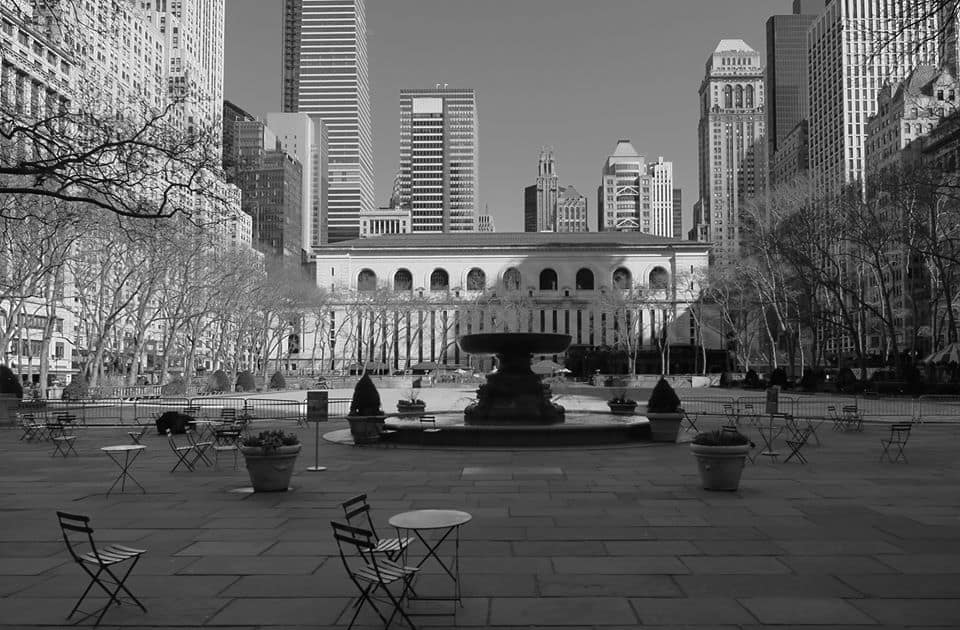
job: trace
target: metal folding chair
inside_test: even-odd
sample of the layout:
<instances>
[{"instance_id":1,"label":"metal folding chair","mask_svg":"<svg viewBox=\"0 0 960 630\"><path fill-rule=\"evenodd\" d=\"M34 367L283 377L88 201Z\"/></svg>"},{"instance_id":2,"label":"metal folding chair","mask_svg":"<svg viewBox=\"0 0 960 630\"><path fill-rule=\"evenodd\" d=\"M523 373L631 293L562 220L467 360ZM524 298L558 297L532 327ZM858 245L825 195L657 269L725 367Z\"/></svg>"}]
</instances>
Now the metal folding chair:
<instances>
[{"instance_id":1,"label":"metal folding chair","mask_svg":"<svg viewBox=\"0 0 960 630\"><path fill-rule=\"evenodd\" d=\"M728 404L723 404L723 414L725 417L728 425L738 426L739 420L737 412L735 405L731 403L726 403Z\"/></svg>"},{"instance_id":2,"label":"metal folding chair","mask_svg":"<svg viewBox=\"0 0 960 630\"><path fill-rule=\"evenodd\" d=\"M863 419L861 414L856 405L845 405L842 409L842 429L846 431L852 429L858 431L862 431L862 423Z\"/></svg>"},{"instance_id":3,"label":"metal folding chair","mask_svg":"<svg viewBox=\"0 0 960 630\"><path fill-rule=\"evenodd\" d=\"M833 430L838 431L843 429L843 417L835 405L829 405L827 408L827 418L833 422Z\"/></svg>"},{"instance_id":4,"label":"metal folding chair","mask_svg":"<svg viewBox=\"0 0 960 630\"><path fill-rule=\"evenodd\" d=\"M200 457L196 449L192 444L180 446L176 444L171 429L166 430L168 442L173 453L177 456L178 460L171 469L171 473L176 471L180 465L184 465L191 472L195 470L195 463Z\"/></svg>"},{"instance_id":5,"label":"metal folding chair","mask_svg":"<svg viewBox=\"0 0 960 630\"><path fill-rule=\"evenodd\" d=\"M902 460L904 463L908 463L904 450L909 439L910 433L912 427L912 423L893 423L890 428L890 436L886 439L880 441L883 449L880 456L881 463L885 457L892 463ZM896 449L891 456L890 449Z\"/></svg>"},{"instance_id":6,"label":"metal folding chair","mask_svg":"<svg viewBox=\"0 0 960 630\"><path fill-rule=\"evenodd\" d=\"M809 438L813 431L809 426L800 430L796 435L795 439L786 441L787 444L791 451L784 460L784 463L788 462L791 458L795 457L802 463L808 463L805 457L801 452L803 447L807 444Z\"/></svg>"},{"instance_id":7,"label":"metal folding chair","mask_svg":"<svg viewBox=\"0 0 960 630\"><path fill-rule=\"evenodd\" d=\"M691 416L684 408L679 408L678 411L681 415L681 428L694 432L699 432L699 428L697 424L697 420L696 416Z\"/></svg>"},{"instance_id":8,"label":"metal folding chair","mask_svg":"<svg viewBox=\"0 0 960 630\"><path fill-rule=\"evenodd\" d=\"M437 425L435 416L431 415L424 415L419 417L421 432L420 436L422 443L425 443L427 435L440 433L441 429Z\"/></svg>"},{"instance_id":9,"label":"metal folding chair","mask_svg":"<svg viewBox=\"0 0 960 630\"><path fill-rule=\"evenodd\" d=\"M188 429L186 432L187 440L196 451L198 460L202 460L205 464L209 466L213 465L213 462L207 454L207 450L213 446L214 442L212 441L198 441L195 432Z\"/></svg>"},{"instance_id":10,"label":"metal folding chair","mask_svg":"<svg viewBox=\"0 0 960 630\"><path fill-rule=\"evenodd\" d=\"M19 425L22 432L19 440L31 441L35 439L42 439L45 426L37 421L35 417L32 413L20 414L19 421Z\"/></svg>"},{"instance_id":11,"label":"metal folding chair","mask_svg":"<svg viewBox=\"0 0 960 630\"><path fill-rule=\"evenodd\" d=\"M355 610L347 629L351 630L364 604L368 603L388 628L398 613L409 624L412 629L416 628L408 614L403 609L403 603L406 598L418 569L414 567L407 567L393 562L374 552L375 545L372 531L365 529L331 521L341 560L351 580L360 592L359 598L354 604ZM376 602L392 605L392 611L389 617L385 617ZM390 586L397 583L403 586L398 596L390 590Z\"/></svg>"},{"instance_id":12,"label":"metal folding chair","mask_svg":"<svg viewBox=\"0 0 960 630\"><path fill-rule=\"evenodd\" d=\"M742 434L742 431L736 425L723 425L721 428L722 437L738 433ZM752 440L749 443L750 449L747 451L746 456L747 460L751 463L755 463L755 455L752 451L756 446Z\"/></svg>"},{"instance_id":13,"label":"metal folding chair","mask_svg":"<svg viewBox=\"0 0 960 630\"><path fill-rule=\"evenodd\" d=\"M46 423L45 429L55 449L51 453L51 457L61 456L66 457L71 454L78 456L74 446L77 436L72 434L68 434L65 425L61 422L55 421Z\"/></svg>"},{"instance_id":14,"label":"metal folding chair","mask_svg":"<svg viewBox=\"0 0 960 630\"><path fill-rule=\"evenodd\" d=\"M134 444L137 445L141 444L141 440L143 439L146 432L150 425L143 424L139 431L129 431L128 434Z\"/></svg>"},{"instance_id":15,"label":"metal folding chair","mask_svg":"<svg viewBox=\"0 0 960 630\"><path fill-rule=\"evenodd\" d=\"M147 608L125 587L125 582L140 558L147 551L114 544L98 548L93 538L93 530L89 525L89 517L57 511L57 514L65 543L71 556L91 579L83 593L67 617L68 621L78 611L80 606L96 584L109 598L106 604L100 609L90 612L79 611L85 616L76 623L99 613L94 625L98 625L111 605L120 605L124 603L134 603L145 613ZM117 575L112 568L128 560L132 561L122 575ZM121 590L130 600L119 598Z\"/></svg>"},{"instance_id":16,"label":"metal folding chair","mask_svg":"<svg viewBox=\"0 0 960 630\"><path fill-rule=\"evenodd\" d=\"M413 542L413 538L408 537L388 538L380 538L377 534L371 516L366 494L360 494L346 501L341 504L347 524L356 524L356 519L365 519L365 523L361 522L371 533L374 544L373 553L383 554L391 561L397 560L405 551L408 546Z\"/></svg>"}]
</instances>

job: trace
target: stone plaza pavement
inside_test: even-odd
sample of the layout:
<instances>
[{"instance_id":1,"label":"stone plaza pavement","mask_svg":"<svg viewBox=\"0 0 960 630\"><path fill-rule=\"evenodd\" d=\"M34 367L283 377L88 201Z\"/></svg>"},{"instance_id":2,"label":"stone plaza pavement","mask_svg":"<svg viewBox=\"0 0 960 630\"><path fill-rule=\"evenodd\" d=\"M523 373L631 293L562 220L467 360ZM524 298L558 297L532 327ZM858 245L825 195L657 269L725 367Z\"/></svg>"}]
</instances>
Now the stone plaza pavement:
<instances>
[{"instance_id":1,"label":"stone plaza pavement","mask_svg":"<svg viewBox=\"0 0 960 630\"><path fill-rule=\"evenodd\" d=\"M132 470L148 492L104 495L118 470L98 447L129 442L124 428L86 428L78 434L79 457L51 458L49 443L18 441L19 430L0 430L0 628L67 627L64 618L88 580L66 554L55 515L56 509L91 515L96 539L149 549L127 584L144 600L148 613L129 606L108 611L101 628L186 628L280 629L346 627L355 593L338 558L328 521L342 518L339 502L366 491L382 535L392 514L414 508L449 508L469 511L474 519L462 528L463 607L454 616L416 617L424 627L529 628L688 628L725 630L763 628L960 628L960 470L956 456L960 424L917 424L907 450L910 463L879 463L880 441L889 432L885 425L868 424L862 433L836 433L826 423L819 429L823 444L806 449L809 464L748 462L738 493L702 491L687 444L544 450L361 448L319 442L319 461L328 471L306 472L314 460L314 428L297 429L304 443L290 493L259 495L231 492L249 484L242 464L170 474L174 459L165 439L148 432L145 451ZM420 594L448 594L450 581L429 563L416 588ZM358 627L383 627L374 615L365 610ZM323 432L346 428L344 422L330 422Z\"/></svg>"}]
</instances>

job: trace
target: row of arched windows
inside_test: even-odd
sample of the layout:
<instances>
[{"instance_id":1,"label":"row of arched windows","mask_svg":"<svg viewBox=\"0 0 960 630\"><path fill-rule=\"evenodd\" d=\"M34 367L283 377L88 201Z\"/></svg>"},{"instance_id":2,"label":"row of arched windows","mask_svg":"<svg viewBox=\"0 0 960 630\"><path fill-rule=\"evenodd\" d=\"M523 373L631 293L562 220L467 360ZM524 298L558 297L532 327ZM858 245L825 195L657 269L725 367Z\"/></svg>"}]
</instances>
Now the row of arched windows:
<instances>
[{"instance_id":1,"label":"row of arched windows","mask_svg":"<svg viewBox=\"0 0 960 630\"><path fill-rule=\"evenodd\" d=\"M471 268L466 277L466 291L481 291L487 289L485 272L478 268ZM549 267L539 273L539 291L557 291L559 287L559 278L557 272ZM400 269L394 273L393 286L394 291L413 291L413 276L408 269ZM582 268L575 273L575 286L577 290L595 290L595 278L593 270ZM448 272L440 267L432 271L430 277L430 291L444 291L450 288ZM374 271L366 268L359 272L357 279L357 291L374 291L377 287L377 277ZM662 267L656 267L649 274L649 287L656 289L667 289L669 282L669 273ZM611 278L614 287L625 290L631 288L633 281L632 274L628 269L621 267L614 271ZM512 267L503 272L502 286L508 290L520 290L522 279L519 269Z\"/></svg>"},{"instance_id":2,"label":"row of arched windows","mask_svg":"<svg viewBox=\"0 0 960 630\"><path fill-rule=\"evenodd\" d=\"M754 108L754 87L751 85L743 86L738 84L735 88L728 83L724 88L724 108L731 108L735 107L740 108Z\"/></svg>"}]
</instances>

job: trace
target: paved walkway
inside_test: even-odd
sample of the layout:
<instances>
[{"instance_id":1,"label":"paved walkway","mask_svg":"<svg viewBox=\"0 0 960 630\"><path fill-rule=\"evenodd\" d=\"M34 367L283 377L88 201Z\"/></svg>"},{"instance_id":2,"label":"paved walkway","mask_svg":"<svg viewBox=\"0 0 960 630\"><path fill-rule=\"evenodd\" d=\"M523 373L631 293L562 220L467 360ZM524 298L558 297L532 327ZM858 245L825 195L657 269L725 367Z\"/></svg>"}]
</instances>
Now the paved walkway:
<instances>
[{"instance_id":1,"label":"paved walkway","mask_svg":"<svg viewBox=\"0 0 960 630\"><path fill-rule=\"evenodd\" d=\"M565 628L844 628L960 628L960 473L956 453L960 426L917 425L908 448L910 464L878 464L883 425L868 425L863 433L837 434L822 426L823 446L808 449L809 464L748 463L739 493L710 493L699 488L694 463L686 445L648 445L586 450L476 450L358 449L320 441L319 458L327 472L306 472L314 457L313 430L299 429L304 445L290 494L250 495L230 491L248 484L244 469L169 473L174 460L165 439L147 434L148 448L133 470L148 492L104 495L117 470L98 447L129 442L124 429L86 429L80 433L77 458L51 458L48 444L18 442L19 431L0 432L0 628L60 627L86 580L65 552L53 511L60 509L92 515L97 538L150 549L128 584L143 597L149 613L126 607L109 611L101 627L281 629L346 627L353 590L337 558L328 521L341 517L339 503L358 492L367 492L382 530L391 514L413 508L441 507L467 510L475 517L462 531L463 606L455 617L421 618L426 627ZM420 592L439 592L450 585L436 572L423 576ZM382 626L372 614L362 615L365 628ZM344 428L345 423L329 423L324 431Z\"/></svg>"}]
</instances>

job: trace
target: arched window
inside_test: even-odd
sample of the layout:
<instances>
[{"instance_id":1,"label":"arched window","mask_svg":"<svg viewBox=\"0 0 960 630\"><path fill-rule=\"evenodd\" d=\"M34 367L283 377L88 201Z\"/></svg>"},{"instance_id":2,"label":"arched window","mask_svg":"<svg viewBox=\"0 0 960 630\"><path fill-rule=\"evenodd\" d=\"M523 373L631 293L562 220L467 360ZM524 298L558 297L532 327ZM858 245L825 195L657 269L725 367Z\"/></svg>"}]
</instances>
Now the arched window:
<instances>
[{"instance_id":1,"label":"arched window","mask_svg":"<svg viewBox=\"0 0 960 630\"><path fill-rule=\"evenodd\" d=\"M430 280L430 291L441 291L449 289L449 277L447 272L441 268L437 268L431 273Z\"/></svg>"},{"instance_id":2,"label":"arched window","mask_svg":"<svg viewBox=\"0 0 960 630\"><path fill-rule=\"evenodd\" d=\"M357 282L357 291L374 291L377 287L377 276L371 269L364 269L359 272Z\"/></svg>"},{"instance_id":3,"label":"arched window","mask_svg":"<svg viewBox=\"0 0 960 630\"><path fill-rule=\"evenodd\" d=\"M394 291L412 291L413 286L412 275L408 269L400 269L395 273L394 280Z\"/></svg>"},{"instance_id":4,"label":"arched window","mask_svg":"<svg viewBox=\"0 0 960 630\"><path fill-rule=\"evenodd\" d=\"M516 267L511 267L504 272L503 277L503 284L505 289L510 290L519 290L521 283L521 276L519 271Z\"/></svg>"},{"instance_id":5,"label":"arched window","mask_svg":"<svg viewBox=\"0 0 960 630\"><path fill-rule=\"evenodd\" d=\"M539 290L548 290L555 291L558 287L558 281L556 272L552 269L548 268L541 271L539 278Z\"/></svg>"},{"instance_id":6,"label":"arched window","mask_svg":"<svg viewBox=\"0 0 960 630\"><path fill-rule=\"evenodd\" d=\"M656 267L649 273L649 286L654 289L667 289L669 285L669 273L662 267Z\"/></svg>"},{"instance_id":7,"label":"arched window","mask_svg":"<svg viewBox=\"0 0 960 630\"><path fill-rule=\"evenodd\" d=\"M728 84L724 88L724 108L733 108L732 91L732 86Z\"/></svg>"},{"instance_id":8,"label":"arched window","mask_svg":"<svg viewBox=\"0 0 960 630\"><path fill-rule=\"evenodd\" d=\"M754 88L751 84L746 87L746 108L754 108Z\"/></svg>"},{"instance_id":9,"label":"arched window","mask_svg":"<svg viewBox=\"0 0 960 630\"><path fill-rule=\"evenodd\" d=\"M576 290L594 290L594 275L592 271L583 267L576 273Z\"/></svg>"},{"instance_id":10,"label":"arched window","mask_svg":"<svg viewBox=\"0 0 960 630\"><path fill-rule=\"evenodd\" d=\"M735 105L738 109L743 107L743 86L739 84L736 88L735 97Z\"/></svg>"},{"instance_id":11,"label":"arched window","mask_svg":"<svg viewBox=\"0 0 960 630\"><path fill-rule=\"evenodd\" d=\"M613 283L614 287L624 290L630 289L632 282L632 275L628 269L621 267L614 271L613 276Z\"/></svg>"},{"instance_id":12,"label":"arched window","mask_svg":"<svg viewBox=\"0 0 960 630\"><path fill-rule=\"evenodd\" d=\"M467 277L466 288L471 291L481 291L485 289L486 279L484 271L478 268L472 268L468 273Z\"/></svg>"}]
</instances>

